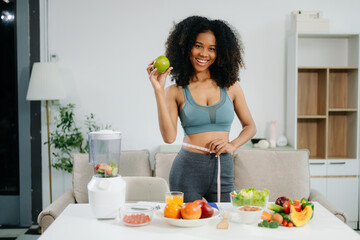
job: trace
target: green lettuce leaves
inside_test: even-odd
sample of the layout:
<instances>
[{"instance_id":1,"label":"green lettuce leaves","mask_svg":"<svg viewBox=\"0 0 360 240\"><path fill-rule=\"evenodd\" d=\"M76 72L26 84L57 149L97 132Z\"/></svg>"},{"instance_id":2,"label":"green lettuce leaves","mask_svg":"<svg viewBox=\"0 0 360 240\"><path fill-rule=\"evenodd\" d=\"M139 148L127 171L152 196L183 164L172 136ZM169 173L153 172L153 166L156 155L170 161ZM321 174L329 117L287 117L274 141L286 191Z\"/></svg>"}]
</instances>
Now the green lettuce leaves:
<instances>
[{"instance_id":1,"label":"green lettuce leaves","mask_svg":"<svg viewBox=\"0 0 360 240\"><path fill-rule=\"evenodd\" d=\"M235 191L231 193L232 202L234 206L241 206L248 205L253 206L266 207L266 206L268 199L269 194L269 190L265 189L263 191L259 191L254 188L249 188L247 189L243 189L239 192Z\"/></svg>"}]
</instances>

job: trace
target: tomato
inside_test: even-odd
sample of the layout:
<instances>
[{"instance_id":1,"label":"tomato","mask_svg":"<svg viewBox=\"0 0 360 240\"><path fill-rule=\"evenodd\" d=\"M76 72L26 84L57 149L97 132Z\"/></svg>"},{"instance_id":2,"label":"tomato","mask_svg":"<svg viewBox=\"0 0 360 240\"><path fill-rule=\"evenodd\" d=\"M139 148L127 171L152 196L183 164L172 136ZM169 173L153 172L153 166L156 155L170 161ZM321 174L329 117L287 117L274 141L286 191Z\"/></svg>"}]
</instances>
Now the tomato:
<instances>
[{"instance_id":1,"label":"tomato","mask_svg":"<svg viewBox=\"0 0 360 240\"><path fill-rule=\"evenodd\" d=\"M289 201L283 203L284 212L287 214L291 213L290 212L290 205L291 205Z\"/></svg>"},{"instance_id":2,"label":"tomato","mask_svg":"<svg viewBox=\"0 0 360 240\"><path fill-rule=\"evenodd\" d=\"M201 216L201 212L202 214L201 208L199 204L194 202L189 202L191 203L186 203L181 209L181 215L183 219L199 219Z\"/></svg>"},{"instance_id":3,"label":"tomato","mask_svg":"<svg viewBox=\"0 0 360 240\"><path fill-rule=\"evenodd\" d=\"M289 229L290 228L294 226L292 222L289 222L288 225Z\"/></svg>"},{"instance_id":4,"label":"tomato","mask_svg":"<svg viewBox=\"0 0 360 240\"><path fill-rule=\"evenodd\" d=\"M291 203L290 202L286 202L283 204L284 212L287 214L291 213L290 212L290 206L293 205L295 209L297 212L301 212L302 210L302 205L299 200L295 200L293 204L289 204Z\"/></svg>"},{"instance_id":5,"label":"tomato","mask_svg":"<svg viewBox=\"0 0 360 240\"><path fill-rule=\"evenodd\" d=\"M283 221L282 225L286 227L288 225L288 221L284 220Z\"/></svg>"},{"instance_id":6,"label":"tomato","mask_svg":"<svg viewBox=\"0 0 360 240\"><path fill-rule=\"evenodd\" d=\"M181 217L181 206L175 203L169 203L168 205L167 203L164 209L164 217L178 219L182 218Z\"/></svg>"},{"instance_id":7,"label":"tomato","mask_svg":"<svg viewBox=\"0 0 360 240\"><path fill-rule=\"evenodd\" d=\"M302 203L301 205L300 201L295 201L293 205L295 209L297 212L301 212L302 210Z\"/></svg>"}]
</instances>

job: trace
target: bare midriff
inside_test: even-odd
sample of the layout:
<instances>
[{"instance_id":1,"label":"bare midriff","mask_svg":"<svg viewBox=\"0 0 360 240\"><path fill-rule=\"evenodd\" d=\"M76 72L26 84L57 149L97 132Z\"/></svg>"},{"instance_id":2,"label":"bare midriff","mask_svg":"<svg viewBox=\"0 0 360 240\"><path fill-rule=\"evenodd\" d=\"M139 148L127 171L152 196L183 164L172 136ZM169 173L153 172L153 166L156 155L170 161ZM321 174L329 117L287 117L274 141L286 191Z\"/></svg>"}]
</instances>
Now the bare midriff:
<instances>
[{"instance_id":1,"label":"bare midriff","mask_svg":"<svg viewBox=\"0 0 360 240\"><path fill-rule=\"evenodd\" d=\"M185 135L183 141L185 143L191 144L197 146L207 148L209 148L209 143L214 140L217 139L222 139L227 142L229 141L229 132L215 131L211 131L213 132L196 133L198 134ZM208 152L184 146L183 147L183 148L189 151L203 153L208 153Z\"/></svg>"}]
</instances>

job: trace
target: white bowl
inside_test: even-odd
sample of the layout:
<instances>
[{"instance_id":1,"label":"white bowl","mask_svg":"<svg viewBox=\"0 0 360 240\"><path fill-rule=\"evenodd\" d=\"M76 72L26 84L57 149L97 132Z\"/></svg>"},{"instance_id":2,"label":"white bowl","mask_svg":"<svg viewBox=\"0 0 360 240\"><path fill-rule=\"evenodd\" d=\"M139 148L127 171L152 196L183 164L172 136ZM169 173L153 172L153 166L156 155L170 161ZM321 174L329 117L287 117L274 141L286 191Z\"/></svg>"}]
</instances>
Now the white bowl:
<instances>
[{"instance_id":1,"label":"white bowl","mask_svg":"<svg viewBox=\"0 0 360 240\"><path fill-rule=\"evenodd\" d=\"M214 208L214 213L212 217L199 219L192 219L194 220L186 219L176 219L164 217L164 208L162 208L156 212L157 214L162 220L171 225L179 227L197 227L202 226L209 223L210 221L219 217L220 213L217 209Z\"/></svg>"},{"instance_id":2,"label":"white bowl","mask_svg":"<svg viewBox=\"0 0 360 240\"><path fill-rule=\"evenodd\" d=\"M257 224L261 217L263 210L261 207L255 206L250 206L248 207L253 207L259 209L255 211L248 211L240 210L240 209L244 208L242 207L238 208L237 212L238 212L240 222L246 224Z\"/></svg>"},{"instance_id":3,"label":"white bowl","mask_svg":"<svg viewBox=\"0 0 360 240\"><path fill-rule=\"evenodd\" d=\"M133 204L135 205L127 205L119 209L120 215L120 221L124 224L128 226L142 226L147 225L151 222L153 215L154 208L150 206L146 205L139 205Z\"/></svg>"}]
</instances>

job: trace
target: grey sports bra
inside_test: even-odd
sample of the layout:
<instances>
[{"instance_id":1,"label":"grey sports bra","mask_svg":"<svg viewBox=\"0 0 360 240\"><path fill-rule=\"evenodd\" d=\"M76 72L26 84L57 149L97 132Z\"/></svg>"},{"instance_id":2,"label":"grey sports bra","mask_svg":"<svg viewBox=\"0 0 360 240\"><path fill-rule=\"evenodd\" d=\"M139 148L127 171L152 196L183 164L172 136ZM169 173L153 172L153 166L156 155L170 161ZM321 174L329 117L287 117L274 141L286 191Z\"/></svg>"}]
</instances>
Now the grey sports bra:
<instances>
[{"instance_id":1,"label":"grey sports bra","mask_svg":"<svg viewBox=\"0 0 360 240\"><path fill-rule=\"evenodd\" d=\"M187 85L183 90L185 98L185 102L179 116L185 135L213 131L230 131L231 126L234 116L234 108L233 103L229 97L225 88L220 88L221 92L221 96L220 101L215 104L207 106L201 105L195 102Z\"/></svg>"}]
</instances>

